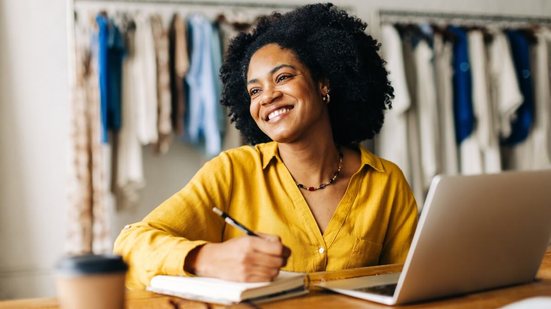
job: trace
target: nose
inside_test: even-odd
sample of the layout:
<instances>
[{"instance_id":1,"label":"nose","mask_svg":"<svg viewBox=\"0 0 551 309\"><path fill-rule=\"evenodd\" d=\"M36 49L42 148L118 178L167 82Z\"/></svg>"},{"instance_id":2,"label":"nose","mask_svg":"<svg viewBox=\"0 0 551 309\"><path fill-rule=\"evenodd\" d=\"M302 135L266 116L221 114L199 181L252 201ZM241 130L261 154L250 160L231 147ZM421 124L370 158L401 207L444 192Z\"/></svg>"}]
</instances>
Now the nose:
<instances>
[{"instance_id":1,"label":"nose","mask_svg":"<svg viewBox=\"0 0 551 309\"><path fill-rule=\"evenodd\" d=\"M260 101L261 105L264 105L272 103L273 101L277 99L282 95L280 91L272 87L268 87L263 90L261 99Z\"/></svg>"}]
</instances>

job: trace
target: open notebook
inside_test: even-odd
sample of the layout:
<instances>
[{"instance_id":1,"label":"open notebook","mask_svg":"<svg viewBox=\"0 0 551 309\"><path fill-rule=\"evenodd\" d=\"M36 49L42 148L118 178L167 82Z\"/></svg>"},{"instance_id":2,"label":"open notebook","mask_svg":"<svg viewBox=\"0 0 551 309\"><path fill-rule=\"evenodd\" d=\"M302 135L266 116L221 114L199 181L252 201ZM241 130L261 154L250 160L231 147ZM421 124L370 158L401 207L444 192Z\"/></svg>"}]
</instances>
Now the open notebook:
<instances>
[{"instance_id":1,"label":"open notebook","mask_svg":"<svg viewBox=\"0 0 551 309\"><path fill-rule=\"evenodd\" d=\"M153 292L206 302L222 304L231 304L246 301L250 301L257 303L282 299L305 294L308 292L305 285L306 274L281 271L279 275L272 282L248 283L237 282L212 278L198 277L190 277L159 275L154 277L151 281L148 290Z\"/></svg>"}]
</instances>

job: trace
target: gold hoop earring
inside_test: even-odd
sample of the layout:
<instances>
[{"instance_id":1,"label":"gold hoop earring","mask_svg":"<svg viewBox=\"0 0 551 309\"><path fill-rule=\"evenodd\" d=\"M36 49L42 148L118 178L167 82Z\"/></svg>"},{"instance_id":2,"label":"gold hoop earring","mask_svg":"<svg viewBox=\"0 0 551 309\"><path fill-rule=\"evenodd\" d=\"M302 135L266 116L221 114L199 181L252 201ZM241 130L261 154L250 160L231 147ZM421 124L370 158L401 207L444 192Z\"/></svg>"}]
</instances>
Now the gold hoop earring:
<instances>
[{"instance_id":1,"label":"gold hoop earring","mask_svg":"<svg viewBox=\"0 0 551 309\"><path fill-rule=\"evenodd\" d=\"M330 96L328 92L327 94L322 97L322 100L325 104L329 104L330 100Z\"/></svg>"}]
</instances>

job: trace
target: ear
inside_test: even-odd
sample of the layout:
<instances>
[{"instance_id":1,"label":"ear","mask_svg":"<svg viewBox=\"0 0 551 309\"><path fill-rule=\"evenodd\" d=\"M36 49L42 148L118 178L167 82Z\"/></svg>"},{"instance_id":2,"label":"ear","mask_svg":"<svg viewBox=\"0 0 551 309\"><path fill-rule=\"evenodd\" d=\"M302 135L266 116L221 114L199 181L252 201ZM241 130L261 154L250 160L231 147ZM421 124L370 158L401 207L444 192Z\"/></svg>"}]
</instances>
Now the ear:
<instances>
[{"instance_id":1,"label":"ear","mask_svg":"<svg viewBox=\"0 0 551 309\"><path fill-rule=\"evenodd\" d=\"M327 95L330 91L329 81L328 80L324 78L325 79L321 79L318 84L319 86L320 92L322 96L323 96Z\"/></svg>"}]
</instances>

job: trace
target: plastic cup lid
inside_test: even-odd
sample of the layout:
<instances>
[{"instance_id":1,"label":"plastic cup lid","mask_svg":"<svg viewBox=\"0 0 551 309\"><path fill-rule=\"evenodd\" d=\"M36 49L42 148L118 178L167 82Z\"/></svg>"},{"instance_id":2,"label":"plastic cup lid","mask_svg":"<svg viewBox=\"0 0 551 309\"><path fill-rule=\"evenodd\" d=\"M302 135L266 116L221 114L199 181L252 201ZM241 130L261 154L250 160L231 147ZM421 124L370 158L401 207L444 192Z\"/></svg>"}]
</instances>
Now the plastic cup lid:
<instances>
[{"instance_id":1,"label":"plastic cup lid","mask_svg":"<svg viewBox=\"0 0 551 309\"><path fill-rule=\"evenodd\" d=\"M99 255L89 254L87 255L83 255L69 256L61 259L57 264L56 268L59 274L63 274L78 275L111 273L126 272L128 268L127 264L123 260L121 256L113 255Z\"/></svg>"}]
</instances>

